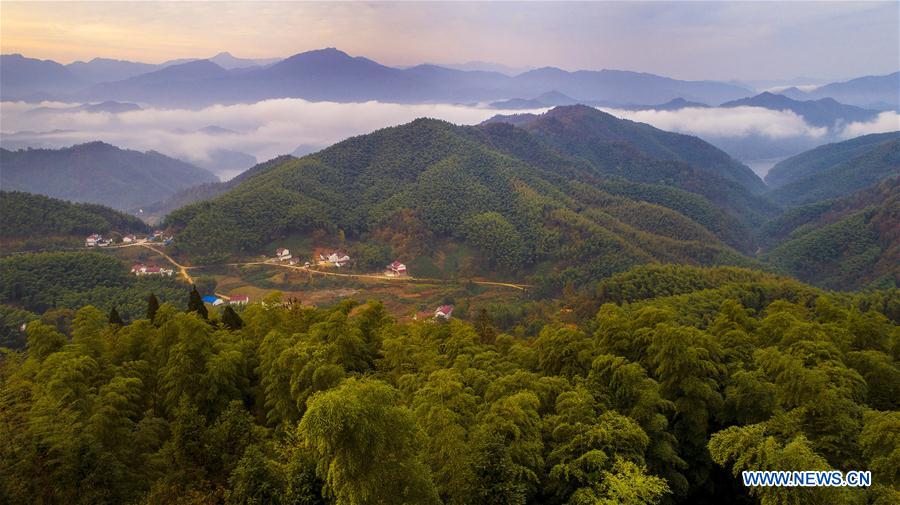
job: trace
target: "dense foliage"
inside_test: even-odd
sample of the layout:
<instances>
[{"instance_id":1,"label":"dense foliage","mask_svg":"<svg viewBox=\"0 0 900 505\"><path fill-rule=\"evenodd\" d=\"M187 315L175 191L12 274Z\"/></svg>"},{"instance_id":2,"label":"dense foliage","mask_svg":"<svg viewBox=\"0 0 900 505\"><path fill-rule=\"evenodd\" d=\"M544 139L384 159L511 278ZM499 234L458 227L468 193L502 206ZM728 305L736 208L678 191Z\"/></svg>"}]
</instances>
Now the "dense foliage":
<instances>
[{"instance_id":1,"label":"dense foliage","mask_svg":"<svg viewBox=\"0 0 900 505\"><path fill-rule=\"evenodd\" d=\"M808 504L896 503L900 494L897 446L900 427L900 327L887 316L885 300L897 301L896 292L837 297L789 280L737 269L710 270L685 267L648 267L604 281L595 315L567 322L546 319L536 338L525 339L497 332L484 311L474 325L461 321L396 323L380 304L344 302L326 310L275 301L248 306L236 319L211 312L208 320L163 303L152 320L138 319L127 325L109 324L107 313L89 306L79 310L66 328L44 320L29 323L27 351L7 354L0 363L0 496L5 502L77 503L468 504L591 504L722 503ZM743 488L736 474L745 469L832 469L873 471L874 484L861 488Z\"/></svg>"},{"instance_id":2,"label":"dense foliage","mask_svg":"<svg viewBox=\"0 0 900 505\"><path fill-rule=\"evenodd\" d=\"M764 256L774 267L805 281L836 289L857 288L866 286L887 287L900 285L900 178L892 178L847 198L819 202L794 209L768 225L768 239L779 244Z\"/></svg>"},{"instance_id":3,"label":"dense foliage","mask_svg":"<svg viewBox=\"0 0 900 505\"><path fill-rule=\"evenodd\" d=\"M136 217L100 205L72 203L40 195L14 191L0 191L0 214L3 218L0 228L0 238L3 242L12 241L27 241L37 244L56 238L78 238L77 246L82 244L84 237L93 233L105 234L114 231L122 234L148 232L148 226Z\"/></svg>"},{"instance_id":4,"label":"dense foliage","mask_svg":"<svg viewBox=\"0 0 900 505\"><path fill-rule=\"evenodd\" d=\"M791 157L778 163L766 174L765 181L772 187L777 188L793 182L797 182L863 155L882 144L900 138L900 132L889 132L865 135L840 142L823 145Z\"/></svg>"},{"instance_id":5,"label":"dense foliage","mask_svg":"<svg viewBox=\"0 0 900 505\"><path fill-rule=\"evenodd\" d=\"M145 313L145 300L150 293L154 293L163 300L183 308L188 297L183 287L174 278L144 277L138 278L130 274L120 260L104 254L84 252L52 252L54 253L20 254L0 259L0 304L16 306L39 314L51 308L65 308L76 309L90 304L107 311L116 306L123 319L130 320L141 318Z\"/></svg>"},{"instance_id":6,"label":"dense foliage","mask_svg":"<svg viewBox=\"0 0 900 505\"><path fill-rule=\"evenodd\" d=\"M773 189L770 193L771 198L783 204L792 206L812 203L822 200L846 196L873 185L884 179L900 175L900 140L897 133L881 134L875 138L887 137L891 140L866 144L867 149L861 149L857 142L873 136L862 137L848 141L848 146L837 144L829 147L838 152L831 155L804 166L802 157L796 170L801 174L809 173L808 176L796 179L785 176L779 178L785 180L784 184ZM793 167L789 160L785 160L782 171L790 173ZM852 153L857 155L844 161L843 153ZM840 161L831 165L832 160Z\"/></svg>"},{"instance_id":7,"label":"dense foliage","mask_svg":"<svg viewBox=\"0 0 900 505\"><path fill-rule=\"evenodd\" d=\"M178 191L164 200L143 206L143 217L150 222L157 222L173 211L195 202L212 199L224 193L247 179L276 167L295 158L289 155L282 155L254 166L225 182L208 182L189 187Z\"/></svg>"}]
</instances>

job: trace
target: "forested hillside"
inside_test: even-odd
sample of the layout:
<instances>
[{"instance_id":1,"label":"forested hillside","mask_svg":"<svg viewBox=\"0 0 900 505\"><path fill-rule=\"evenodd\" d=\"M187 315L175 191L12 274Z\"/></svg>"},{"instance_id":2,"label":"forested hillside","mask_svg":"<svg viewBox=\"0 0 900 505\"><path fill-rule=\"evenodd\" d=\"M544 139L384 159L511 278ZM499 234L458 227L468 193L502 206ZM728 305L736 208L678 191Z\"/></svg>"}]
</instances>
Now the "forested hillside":
<instances>
[{"instance_id":1,"label":"forested hillside","mask_svg":"<svg viewBox=\"0 0 900 505\"><path fill-rule=\"evenodd\" d=\"M603 168L610 169L622 158L610 158L609 153L623 148L622 143L652 159L679 161L734 182L755 193L765 191L765 185L749 168L732 158L726 153L697 137L660 130L647 124L620 119L592 107L580 105L555 108L528 121L520 122L518 126L568 153L583 157Z\"/></svg>"},{"instance_id":2,"label":"forested hillside","mask_svg":"<svg viewBox=\"0 0 900 505\"><path fill-rule=\"evenodd\" d=\"M835 289L854 289L868 285L895 286L900 285L900 178L894 177L851 196L840 199L823 201L792 209L766 227L765 234L776 247L766 254L766 260L775 267L805 281Z\"/></svg>"},{"instance_id":3,"label":"forested hillside","mask_svg":"<svg viewBox=\"0 0 900 505\"><path fill-rule=\"evenodd\" d=\"M143 153L131 150L124 150L102 142L93 142L60 149L31 149L15 151L0 149L0 161L4 167L0 175L0 185L5 190L16 190L36 193L67 200L100 204L122 210L134 208L161 200L184 188L202 183L218 181L213 174L200 168L153 151Z\"/></svg>"},{"instance_id":4,"label":"forested hillside","mask_svg":"<svg viewBox=\"0 0 900 505\"><path fill-rule=\"evenodd\" d=\"M701 196L735 218L738 234L745 235L748 228L762 223L777 212L777 207L756 193L764 191L764 184L752 171L698 138L661 131L644 124L621 120L588 106L558 107L545 114L517 124L517 128L508 128L505 120L485 122L479 130L493 147L551 171L558 171L562 166L575 165L595 179L609 179L676 188ZM677 149L674 153L658 146L670 142ZM692 159L696 166L679 160L679 156Z\"/></svg>"},{"instance_id":5,"label":"forested hillside","mask_svg":"<svg viewBox=\"0 0 900 505\"><path fill-rule=\"evenodd\" d=\"M225 182L210 182L182 189L166 199L143 206L143 218L151 222L158 222L172 211L195 202L214 198L224 193L238 184L252 177L295 158L289 155L282 155L254 166ZM139 208L132 208L131 212L137 212Z\"/></svg>"},{"instance_id":6,"label":"forested hillside","mask_svg":"<svg viewBox=\"0 0 900 505\"><path fill-rule=\"evenodd\" d=\"M900 133L889 133L864 136L844 142L821 147L781 162L773 168L767 179L774 188L769 194L773 200L787 206L796 206L846 196L873 185L886 178L900 175Z\"/></svg>"},{"instance_id":7,"label":"forested hillside","mask_svg":"<svg viewBox=\"0 0 900 505\"><path fill-rule=\"evenodd\" d=\"M749 233L740 233L743 224L733 207L720 208L702 196L702 192L664 186L665 176L638 178L639 183L605 172L587 159L571 156L521 129L495 124L463 128L440 121L421 119L408 124L349 139L315 154L287 161L241 183L218 198L190 205L170 214L165 224L177 231L177 250L204 261L224 258L229 255L258 253L260 246L293 233L310 233L318 230L356 240L373 241L390 229L392 236L405 235L427 251L443 240L464 241L480 254L475 260L480 269L500 276L546 262L554 267L536 282L559 288L569 281L579 285L644 262L665 262L700 264L748 264L748 260L724 244L750 251ZM710 190L719 182L723 192L736 191L750 200L758 198L735 183L680 162L654 161L626 144L622 160L637 166L675 165L677 172L690 172ZM727 200L741 206L738 197Z\"/></svg>"},{"instance_id":8,"label":"forested hillside","mask_svg":"<svg viewBox=\"0 0 900 505\"><path fill-rule=\"evenodd\" d=\"M135 277L128 272L128 268L118 258L93 252L53 252L34 254L21 254L0 258L0 314L6 322L0 326L0 339L9 342L18 334L18 324L42 314L60 309L73 310L91 304L107 312L115 307L121 317L129 321L145 315L147 297L153 292L161 300L170 302L177 307L184 307L187 300L187 288L172 278Z\"/></svg>"},{"instance_id":9,"label":"forested hillside","mask_svg":"<svg viewBox=\"0 0 900 505\"><path fill-rule=\"evenodd\" d=\"M896 503L899 499L897 474L900 294L896 290L839 296L787 279L750 271L675 267L645 267L606 280L590 302L600 308L588 317L543 318L533 337L520 326L504 333L484 311L474 325L464 321L396 323L377 302L360 306L348 301L327 309L288 304L251 305L238 315L183 313L167 303L129 324L110 323L105 312L86 306L58 325L36 320L28 324L26 353L8 352L0 363L0 463L0 495L12 503L270 503L546 504ZM740 470L799 469L872 470L874 483L868 488L747 488L740 484Z\"/></svg>"},{"instance_id":10,"label":"forested hillside","mask_svg":"<svg viewBox=\"0 0 900 505\"><path fill-rule=\"evenodd\" d=\"M15 191L0 191L0 213L3 217L0 227L0 248L5 249L17 248L21 249L38 248L53 244L79 245L83 243L84 237L93 233L103 234L114 231L122 234L148 232L148 226L138 218L100 205L73 203L44 196Z\"/></svg>"}]
</instances>

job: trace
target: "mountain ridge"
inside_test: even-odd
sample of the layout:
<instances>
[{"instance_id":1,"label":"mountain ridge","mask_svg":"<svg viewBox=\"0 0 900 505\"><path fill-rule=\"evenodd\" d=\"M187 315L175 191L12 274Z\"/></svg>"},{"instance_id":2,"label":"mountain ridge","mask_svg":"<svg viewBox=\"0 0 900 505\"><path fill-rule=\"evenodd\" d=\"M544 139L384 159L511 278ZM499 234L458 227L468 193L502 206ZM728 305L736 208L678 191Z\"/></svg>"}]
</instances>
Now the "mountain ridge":
<instances>
[{"instance_id":1,"label":"mountain ridge","mask_svg":"<svg viewBox=\"0 0 900 505\"><path fill-rule=\"evenodd\" d=\"M200 168L153 151L144 152L125 150L104 142L96 141L60 149L0 150L3 164L0 180L4 188L37 193L56 198L81 202L102 204L122 210L157 201L181 189L200 183L217 181L214 175Z\"/></svg>"}]
</instances>

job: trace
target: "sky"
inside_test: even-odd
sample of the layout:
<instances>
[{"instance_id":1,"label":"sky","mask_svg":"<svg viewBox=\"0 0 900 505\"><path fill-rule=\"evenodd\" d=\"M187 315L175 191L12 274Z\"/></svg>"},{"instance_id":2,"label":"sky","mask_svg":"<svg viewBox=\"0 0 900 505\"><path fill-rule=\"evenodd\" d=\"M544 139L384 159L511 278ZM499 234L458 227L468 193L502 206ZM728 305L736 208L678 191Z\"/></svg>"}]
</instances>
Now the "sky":
<instances>
[{"instance_id":1,"label":"sky","mask_svg":"<svg viewBox=\"0 0 900 505\"><path fill-rule=\"evenodd\" d=\"M570 70L609 68L650 72L678 78L757 81L802 78L829 80L895 72L900 66L900 2L604 2L582 3L550 2L513 3L413 2L396 3L194 2L1 2L0 7L0 51L65 62L102 57L157 63L176 58L209 57L224 50L246 58L282 57L313 49L334 46L355 56L366 56L387 65L404 66L426 62L450 64L478 60L518 67L554 66Z\"/></svg>"}]
</instances>

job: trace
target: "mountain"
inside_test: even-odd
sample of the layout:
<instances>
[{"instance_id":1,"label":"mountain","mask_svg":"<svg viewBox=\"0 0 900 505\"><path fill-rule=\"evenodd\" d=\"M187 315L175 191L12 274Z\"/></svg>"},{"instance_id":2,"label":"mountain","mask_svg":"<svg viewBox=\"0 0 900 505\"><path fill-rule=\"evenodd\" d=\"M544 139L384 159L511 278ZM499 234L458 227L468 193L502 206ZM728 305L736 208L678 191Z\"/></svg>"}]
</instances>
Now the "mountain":
<instances>
[{"instance_id":1,"label":"mountain","mask_svg":"<svg viewBox=\"0 0 900 505\"><path fill-rule=\"evenodd\" d=\"M796 182L826 170L831 167L851 160L866 153L879 144L900 138L900 131L866 135L843 141L820 146L787 159L775 165L766 176L765 181L771 188L777 188L793 182Z\"/></svg>"},{"instance_id":2,"label":"mountain","mask_svg":"<svg viewBox=\"0 0 900 505\"><path fill-rule=\"evenodd\" d=\"M784 204L794 206L848 195L888 177L900 174L900 132L867 135L839 143L825 145L785 160L774 166L765 179L773 188L770 192L771 198Z\"/></svg>"},{"instance_id":3,"label":"mountain","mask_svg":"<svg viewBox=\"0 0 900 505\"><path fill-rule=\"evenodd\" d=\"M73 94L70 98L77 100L91 100L95 98L109 100L145 102L159 104L171 104L169 97L184 93L195 97L203 93L204 82L214 81L228 75L228 71L208 60L199 60L166 67L120 81L100 83Z\"/></svg>"},{"instance_id":4,"label":"mountain","mask_svg":"<svg viewBox=\"0 0 900 505\"><path fill-rule=\"evenodd\" d=\"M87 62L79 61L71 63L65 66L72 74L85 83L94 84L102 82L123 80L156 70L160 67L158 65L122 60L103 58L95 58Z\"/></svg>"},{"instance_id":5,"label":"mountain","mask_svg":"<svg viewBox=\"0 0 900 505\"><path fill-rule=\"evenodd\" d=\"M766 231L770 239L780 243L765 254L765 260L777 268L802 280L833 289L858 289L866 286L883 287L900 287L900 176L881 181L876 185L844 198L819 202L793 209L768 225Z\"/></svg>"},{"instance_id":6,"label":"mountain","mask_svg":"<svg viewBox=\"0 0 900 505\"><path fill-rule=\"evenodd\" d=\"M413 103L442 101L456 103L491 101L519 96L536 96L553 91L585 101L612 103L659 103L679 97L706 102L720 102L746 96L750 90L733 85L709 81L682 81L648 74L614 70L568 72L552 68L539 69L512 76L497 72L477 70L464 71L433 65L420 65L403 69L388 67L363 57L353 57L333 47L298 54L264 67L228 70L210 60L192 61L167 66L162 70L120 81L101 84L73 97L82 100L129 100L160 105L188 106L255 101L271 98L293 97L316 101L326 100L343 102L376 100L403 103ZM200 65L202 61L207 63L204 71L184 73L185 65ZM160 72L179 67L174 74Z\"/></svg>"},{"instance_id":7,"label":"mountain","mask_svg":"<svg viewBox=\"0 0 900 505\"><path fill-rule=\"evenodd\" d=\"M580 104L582 102L557 91L549 91L542 94L533 99L523 99L517 98L506 100L493 102L488 105L492 108L503 109L511 109L515 110L545 108L555 106Z\"/></svg>"},{"instance_id":8,"label":"mountain","mask_svg":"<svg viewBox=\"0 0 900 505\"><path fill-rule=\"evenodd\" d=\"M683 162L708 173L739 184L751 192L763 192L766 186L750 169L732 158L724 152L696 137L664 131L646 124L622 119L588 106L577 105L568 107L557 107L543 114L535 116L524 116L515 121L518 126L569 154L581 157L600 166L606 165L618 175L644 182L657 182L664 174L645 173L649 180L637 172L643 168L639 166L631 167L625 171L609 161L608 155L613 151L635 150L652 159Z\"/></svg>"},{"instance_id":9,"label":"mountain","mask_svg":"<svg viewBox=\"0 0 900 505\"><path fill-rule=\"evenodd\" d=\"M537 99L530 99L515 98L511 99L492 102L489 105L490 108L496 109L519 110L527 110L544 108L549 107L549 105Z\"/></svg>"},{"instance_id":10,"label":"mountain","mask_svg":"<svg viewBox=\"0 0 900 505\"><path fill-rule=\"evenodd\" d=\"M455 70L468 71L479 71L500 73L509 76L514 76L528 71L533 69L533 67L516 67L495 63L480 61L471 61L466 63L456 64L438 64L438 66Z\"/></svg>"},{"instance_id":11,"label":"mountain","mask_svg":"<svg viewBox=\"0 0 900 505\"><path fill-rule=\"evenodd\" d=\"M77 105L69 107L36 107L27 111L26 114L30 116L46 114L54 114L70 112L86 112L97 113L104 112L114 114L125 112L143 110L138 104L126 102L106 101L101 103Z\"/></svg>"},{"instance_id":12,"label":"mountain","mask_svg":"<svg viewBox=\"0 0 900 505\"><path fill-rule=\"evenodd\" d=\"M5 54L0 56L0 99L5 100L13 100L25 98L36 95L40 92L53 93L64 93L72 91L86 84L86 82L80 79L64 66L51 60L42 60L24 57L20 54Z\"/></svg>"},{"instance_id":13,"label":"mountain","mask_svg":"<svg viewBox=\"0 0 900 505\"><path fill-rule=\"evenodd\" d=\"M192 62L204 60L210 61L225 69L231 70L265 66L275 63L283 58L275 58L253 59L235 57L230 52L221 52L210 58L185 58L167 61L157 66L160 68Z\"/></svg>"},{"instance_id":14,"label":"mountain","mask_svg":"<svg viewBox=\"0 0 900 505\"><path fill-rule=\"evenodd\" d=\"M783 95L765 92L758 95L724 103L720 106L728 108L744 106L757 107L780 111L789 110L802 117L808 123L815 126L833 128L843 123L871 121L879 115L878 111L842 104L831 98L803 101L795 100Z\"/></svg>"},{"instance_id":15,"label":"mountain","mask_svg":"<svg viewBox=\"0 0 900 505\"><path fill-rule=\"evenodd\" d=\"M709 108L710 106L704 103L690 101L680 97L678 97L664 103L656 105L627 105L620 107L629 110L664 110L669 111L678 110L686 108Z\"/></svg>"},{"instance_id":16,"label":"mountain","mask_svg":"<svg viewBox=\"0 0 900 505\"><path fill-rule=\"evenodd\" d=\"M147 233L148 226L138 218L101 205L70 202L40 195L16 191L0 191L0 215L4 216L2 231L0 235L0 250L6 251L42 248L57 245L79 246L83 244L84 237L94 233L107 234L112 231L120 234L133 233Z\"/></svg>"},{"instance_id":17,"label":"mountain","mask_svg":"<svg viewBox=\"0 0 900 505\"><path fill-rule=\"evenodd\" d=\"M56 150L46 149L33 149L14 151L0 150L0 160L4 169L0 172L0 184L4 189L25 191L78 202L97 203L124 210L161 200L184 188L205 182L214 182L218 179L210 173L197 167L152 151L144 153L130 150L124 150L102 142L93 142Z\"/></svg>"},{"instance_id":18,"label":"mountain","mask_svg":"<svg viewBox=\"0 0 900 505\"><path fill-rule=\"evenodd\" d=\"M725 219L726 213L700 196L670 187L679 198L666 199L662 191L654 193L654 187L599 177L601 173L583 160L569 157L526 131L503 124L463 127L436 120L422 119L353 138L299 159L288 159L244 181L218 197L179 209L168 216L164 225L176 231L178 252L206 262L237 254L258 254L265 245L291 235L319 236L322 244L338 235L373 246L387 247L416 266L439 260L445 274L462 269L476 273L534 273L542 285L561 287L567 280L579 285L639 263L657 262L750 264L748 260L724 244L711 227L690 216L706 216L713 225ZM537 275L535 265L545 265Z\"/></svg>"},{"instance_id":19,"label":"mountain","mask_svg":"<svg viewBox=\"0 0 900 505\"><path fill-rule=\"evenodd\" d=\"M253 177L297 158L290 155L282 155L271 160L257 164L241 173L235 177L225 182L208 182L186 188L179 191L163 200L147 205L130 209L131 213L139 213L145 221L155 224L171 212L195 202L212 199L226 192L241 183Z\"/></svg>"},{"instance_id":20,"label":"mountain","mask_svg":"<svg viewBox=\"0 0 900 505\"><path fill-rule=\"evenodd\" d=\"M533 91L529 93L519 93L518 96L533 96L545 91L553 90L585 100L593 100L623 104L634 103L660 103L681 97L690 100L711 103L717 103L745 96L748 90L738 86L712 81L682 81L651 74L617 70L585 71L568 72L552 66L527 72L514 78L516 88Z\"/></svg>"},{"instance_id":21,"label":"mountain","mask_svg":"<svg viewBox=\"0 0 900 505\"><path fill-rule=\"evenodd\" d=\"M878 76L866 76L842 82L831 83L816 88L810 91L803 91L795 87L789 88L780 93L798 100L805 100L825 98L832 98L842 103L881 110L896 109L900 108L900 71L891 74Z\"/></svg>"},{"instance_id":22,"label":"mountain","mask_svg":"<svg viewBox=\"0 0 900 505\"><path fill-rule=\"evenodd\" d=\"M277 62L281 60L281 58L254 59L240 58L234 56L228 52L221 52L216 55L207 59L227 70L269 65Z\"/></svg>"}]
</instances>

